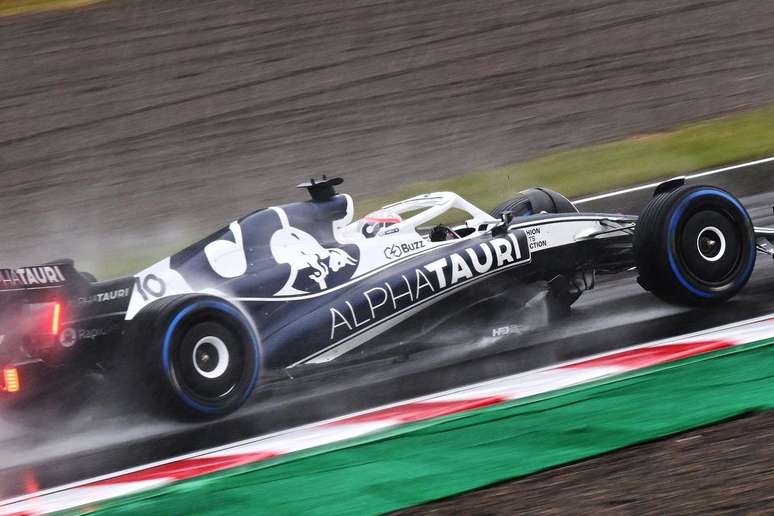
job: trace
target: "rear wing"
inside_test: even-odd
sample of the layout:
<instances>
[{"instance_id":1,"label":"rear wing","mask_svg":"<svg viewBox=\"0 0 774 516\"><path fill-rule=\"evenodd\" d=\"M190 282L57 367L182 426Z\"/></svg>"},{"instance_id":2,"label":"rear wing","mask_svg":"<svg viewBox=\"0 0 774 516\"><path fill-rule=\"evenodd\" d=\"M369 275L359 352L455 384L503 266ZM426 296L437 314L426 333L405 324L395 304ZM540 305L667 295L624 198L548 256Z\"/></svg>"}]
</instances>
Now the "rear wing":
<instances>
[{"instance_id":1,"label":"rear wing","mask_svg":"<svg viewBox=\"0 0 774 516\"><path fill-rule=\"evenodd\" d=\"M57 341L64 318L68 316L68 301L87 288L88 280L77 271L72 262L63 261L34 266L0 269L0 367L26 358L42 356L43 351L52 347Z\"/></svg>"},{"instance_id":2,"label":"rear wing","mask_svg":"<svg viewBox=\"0 0 774 516\"><path fill-rule=\"evenodd\" d=\"M76 270L72 263L54 263L45 265L24 267L13 269L0 269L0 292L27 292L39 290L44 291L58 288L74 282L81 283L85 280Z\"/></svg>"},{"instance_id":3,"label":"rear wing","mask_svg":"<svg viewBox=\"0 0 774 516\"><path fill-rule=\"evenodd\" d=\"M64 261L35 266L29 266L12 269L8 268L0 269L0 315L8 315L8 310L25 304L47 302L54 300L60 301L77 295L88 288L89 281L77 271L72 262Z\"/></svg>"},{"instance_id":4,"label":"rear wing","mask_svg":"<svg viewBox=\"0 0 774 516\"><path fill-rule=\"evenodd\" d=\"M13 269L7 268L0 269L0 369L2 373L0 380L0 395L19 393L25 383L29 383L26 371L42 361L57 361L62 359L61 352L65 344L60 341L60 334L68 309L68 300L88 282L74 267L72 262L62 262Z\"/></svg>"}]
</instances>

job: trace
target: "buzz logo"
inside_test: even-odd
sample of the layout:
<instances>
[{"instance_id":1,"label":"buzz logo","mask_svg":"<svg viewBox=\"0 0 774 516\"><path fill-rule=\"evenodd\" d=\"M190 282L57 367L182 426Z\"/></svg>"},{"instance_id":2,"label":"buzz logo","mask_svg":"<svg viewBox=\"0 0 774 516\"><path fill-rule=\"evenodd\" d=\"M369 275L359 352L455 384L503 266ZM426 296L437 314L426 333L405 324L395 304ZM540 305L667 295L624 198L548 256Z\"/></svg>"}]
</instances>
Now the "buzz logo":
<instances>
[{"instance_id":1,"label":"buzz logo","mask_svg":"<svg viewBox=\"0 0 774 516\"><path fill-rule=\"evenodd\" d=\"M387 259L397 259L407 254L421 249L425 247L424 241L420 241L398 244L394 244L384 250L384 254Z\"/></svg>"}]
</instances>

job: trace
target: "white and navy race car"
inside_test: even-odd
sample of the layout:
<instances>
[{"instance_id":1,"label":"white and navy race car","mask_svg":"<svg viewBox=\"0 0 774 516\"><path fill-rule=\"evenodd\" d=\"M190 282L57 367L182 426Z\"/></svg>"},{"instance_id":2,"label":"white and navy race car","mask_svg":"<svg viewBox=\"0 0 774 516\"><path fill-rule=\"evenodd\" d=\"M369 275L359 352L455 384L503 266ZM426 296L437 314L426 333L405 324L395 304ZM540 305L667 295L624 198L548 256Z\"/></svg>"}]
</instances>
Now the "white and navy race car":
<instances>
[{"instance_id":1,"label":"white and navy race car","mask_svg":"<svg viewBox=\"0 0 774 516\"><path fill-rule=\"evenodd\" d=\"M323 179L298 185L309 190L311 200L258 210L131 277L102 282L76 270L69 260L0 271L0 388L8 398L60 377L93 369L121 369L130 364L132 389L149 391L152 399L167 409L203 417L217 417L236 410L272 372L327 365L381 343L411 341L448 322L464 325L493 306L515 301L526 285L542 284L549 293L553 303L568 308L584 291L593 288L596 276L637 269L641 286L667 302L695 306L721 303L738 293L749 280L758 251L771 254L774 230L754 228L744 206L728 192L710 186L686 186L681 178L661 184L640 216L582 213L564 196L544 188L531 189L487 213L452 192L429 193L391 204L356 221L351 196L335 192L342 179ZM459 225L440 222L451 211L466 214Z\"/></svg>"}]
</instances>

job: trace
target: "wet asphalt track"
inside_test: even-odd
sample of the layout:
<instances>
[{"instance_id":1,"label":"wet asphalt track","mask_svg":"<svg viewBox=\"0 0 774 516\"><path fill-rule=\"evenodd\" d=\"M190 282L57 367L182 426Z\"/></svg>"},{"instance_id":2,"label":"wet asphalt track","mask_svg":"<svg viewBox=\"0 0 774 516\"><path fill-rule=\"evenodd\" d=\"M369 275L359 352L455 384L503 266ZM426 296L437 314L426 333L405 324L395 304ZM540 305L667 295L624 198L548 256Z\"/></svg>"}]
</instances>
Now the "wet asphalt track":
<instances>
[{"instance_id":1,"label":"wet asphalt track","mask_svg":"<svg viewBox=\"0 0 774 516\"><path fill-rule=\"evenodd\" d=\"M333 375L326 373L311 374L292 381L284 381L256 394L252 404L225 420L204 424L170 422L136 410L128 400L115 397L106 381L97 379L87 391L71 393L69 402L54 401L41 411L22 414L10 411L0 419L0 500L16 496L33 487L43 489L182 454L403 399L586 355L728 323L774 311L774 297L769 293L774 284L774 262L761 254L752 281L741 295L720 309L690 310L663 304L638 287L632 274L605 279L575 305L570 318L547 329L514 341L501 341L492 347L463 346L421 351L411 356L384 358L362 366L353 365ZM770 192L743 197L757 225L774 225L774 193Z\"/></svg>"}]
</instances>

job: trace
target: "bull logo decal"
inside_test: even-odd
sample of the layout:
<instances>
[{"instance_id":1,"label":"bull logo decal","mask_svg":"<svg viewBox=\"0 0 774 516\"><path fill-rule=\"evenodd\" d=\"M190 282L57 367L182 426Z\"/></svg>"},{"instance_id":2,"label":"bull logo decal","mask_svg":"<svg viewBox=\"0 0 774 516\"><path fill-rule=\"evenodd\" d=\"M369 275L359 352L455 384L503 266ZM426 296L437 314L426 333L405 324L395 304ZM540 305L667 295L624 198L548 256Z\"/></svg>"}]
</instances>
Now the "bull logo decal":
<instances>
[{"instance_id":1,"label":"bull logo decal","mask_svg":"<svg viewBox=\"0 0 774 516\"><path fill-rule=\"evenodd\" d=\"M281 209L275 209L279 216L283 228L274 232L270 240L270 248L274 258L277 263L289 265L291 270L290 276L284 286L278 291L276 295L287 295L320 291L329 288L329 276L349 266L356 266L358 262L342 249L323 247L312 235L290 225L286 215Z\"/></svg>"}]
</instances>

